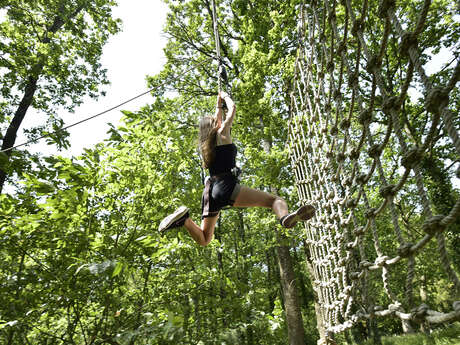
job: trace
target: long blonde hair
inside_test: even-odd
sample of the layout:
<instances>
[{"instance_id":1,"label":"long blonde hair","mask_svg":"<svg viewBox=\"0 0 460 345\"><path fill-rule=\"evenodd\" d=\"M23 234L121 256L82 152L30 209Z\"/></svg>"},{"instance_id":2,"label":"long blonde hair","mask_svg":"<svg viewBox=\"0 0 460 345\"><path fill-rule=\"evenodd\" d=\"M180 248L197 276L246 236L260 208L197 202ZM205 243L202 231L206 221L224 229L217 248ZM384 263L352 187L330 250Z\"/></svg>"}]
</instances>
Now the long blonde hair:
<instances>
[{"instance_id":1,"label":"long blonde hair","mask_svg":"<svg viewBox=\"0 0 460 345\"><path fill-rule=\"evenodd\" d=\"M215 157L215 150L218 130L217 125L217 119L213 117L205 116L200 120L199 129L199 147L203 160L203 166L208 169L213 162Z\"/></svg>"}]
</instances>

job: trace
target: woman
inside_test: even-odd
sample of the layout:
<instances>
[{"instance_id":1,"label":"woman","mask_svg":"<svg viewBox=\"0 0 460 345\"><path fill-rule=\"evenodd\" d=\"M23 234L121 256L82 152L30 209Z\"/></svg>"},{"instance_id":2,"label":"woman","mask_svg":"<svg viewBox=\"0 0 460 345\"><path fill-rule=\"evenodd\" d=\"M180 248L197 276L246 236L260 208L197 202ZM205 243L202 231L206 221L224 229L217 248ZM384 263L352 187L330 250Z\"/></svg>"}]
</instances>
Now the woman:
<instances>
[{"instance_id":1,"label":"woman","mask_svg":"<svg viewBox=\"0 0 460 345\"><path fill-rule=\"evenodd\" d=\"M289 214L287 204L283 199L265 192L242 186L238 183L236 163L236 147L232 142L230 133L236 110L233 100L224 92L220 92L218 96L215 117L205 117L201 120L199 128L200 146L204 166L209 169L210 175L206 180L202 200L202 223L200 228L189 216L189 209L184 206L179 207L175 212L162 220L159 227L159 232L178 227L185 226L191 236L198 244L205 246L209 244L212 239L216 223L218 219L220 210L225 206L230 205L236 207L260 207L271 208L280 221L281 225L287 228L292 228L300 221L306 221L314 215L315 209L310 205L303 206L294 212ZM222 122L223 108L224 101L228 109L226 119Z\"/></svg>"}]
</instances>

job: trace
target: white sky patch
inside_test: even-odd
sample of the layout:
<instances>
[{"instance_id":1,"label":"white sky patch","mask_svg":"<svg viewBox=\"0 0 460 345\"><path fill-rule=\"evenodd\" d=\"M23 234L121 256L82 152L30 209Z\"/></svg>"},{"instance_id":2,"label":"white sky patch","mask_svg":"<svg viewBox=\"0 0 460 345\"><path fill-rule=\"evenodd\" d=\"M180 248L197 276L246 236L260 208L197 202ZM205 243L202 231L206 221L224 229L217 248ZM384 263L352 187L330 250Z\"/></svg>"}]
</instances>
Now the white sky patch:
<instances>
[{"instance_id":1,"label":"white sky patch","mask_svg":"<svg viewBox=\"0 0 460 345\"><path fill-rule=\"evenodd\" d=\"M423 66L425 70L426 75L429 76L436 73L440 72L444 67L445 69L446 64L451 62L455 58L452 52L446 48L442 47L438 54L431 56L431 59ZM408 90L408 94L412 101L416 103L418 99L423 97L423 94L415 87L411 86ZM432 48L426 52L431 55Z\"/></svg>"},{"instance_id":2,"label":"white sky patch","mask_svg":"<svg viewBox=\"0 0 460 345\"><path fill-rule=\"evenodd\" d=\"M86 97L81 106L76 108L74 114L64 111L60 111L59 115L65 122L66 126L106 110L148 90L145 76L159 73L166 61L163 50L167 40L162 31L166 18L168 7L162 1L142 0L118 0L118 7L113 9L113 18L119 18L123 21L121 32L111 38L104 48L101 61L103 68L108 69L107 76L111 84L105 87L106 95L96 100ZM46 145L46 139L42 139L37 143L30 145L28 149L33 152L38 152L49 155L57 154L69 157L81 154L84 148L91 147L107 138L108 122L117 126L122 115L120 110L136 111L153 100L148 94L138 99L113 111L69 129L70 150L58 152L55 146ZM30 109L21 128L30 128L45 123L46 119L45 115L40 115ZM28 140L20 131L15 144L20 144Z\"/></svg>"},{"instance_id":3,"label":"white sky patch","mask_svg":"<svg viewBox=\"0 0 460 345\"><path fill-rule=\"evenodd\" d=\"M431 60L425 65L426 74L431 75L439 72L445 67L447 63L451 62L454 58L454 56L452 52L448 49L444 47L442 48L441 48L438 54L432 56ZM428 53L431 54L431 51Z\"/></svg>"}]
</instances>

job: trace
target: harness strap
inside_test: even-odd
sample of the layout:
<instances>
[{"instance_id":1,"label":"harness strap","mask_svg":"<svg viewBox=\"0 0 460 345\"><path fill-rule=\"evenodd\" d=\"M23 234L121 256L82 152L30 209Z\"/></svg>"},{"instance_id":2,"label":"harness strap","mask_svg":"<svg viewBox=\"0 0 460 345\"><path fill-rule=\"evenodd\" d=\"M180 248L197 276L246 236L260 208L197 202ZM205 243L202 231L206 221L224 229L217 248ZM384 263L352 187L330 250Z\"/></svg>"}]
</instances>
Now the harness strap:
<instances>
[{"instance_id":1,"label":"harness strap","mask_svg":"<svg viewBox=\"0 0 460 345\"><path fill-rule=\"evenodd\" d=\"M227 177L232 176L236 177L238 179L241 173L241 169L238 167L233 167L231 171L218 174L214 175L211 176L210 179L213 182L215 182L223 179Z\"/></svg>"}]
</instances>

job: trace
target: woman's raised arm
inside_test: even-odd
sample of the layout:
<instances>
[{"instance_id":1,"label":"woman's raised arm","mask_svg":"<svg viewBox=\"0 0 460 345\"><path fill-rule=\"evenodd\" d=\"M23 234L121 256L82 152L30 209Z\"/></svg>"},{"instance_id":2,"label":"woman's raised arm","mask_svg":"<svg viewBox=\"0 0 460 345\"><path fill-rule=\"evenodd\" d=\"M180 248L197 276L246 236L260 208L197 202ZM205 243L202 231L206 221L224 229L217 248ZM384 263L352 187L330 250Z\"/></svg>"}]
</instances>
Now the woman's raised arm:
<instances>
[{"instance_id":1,"label":"woman's raised arm","mask_svg":"<svg viewBox=\"0 0 460 345\"><path fill-rule=\"evenodd\" d=\"M226 92L222 91L220 93L221 100L222 98L225 102L228 110L227 109L227 114L226 118L221 127L222 132L229 132L230 129L232 125L235 115L236 111L236 107L234 102L231 98Z\"/></svg>"},{"instance_id":2,"label":"woman's raised arm","mask_svg":"<svg viewBox=\"0 0 460 345\"><path fill-rule=\"evenodd\" d=\"M217 99L215 117L217 121L218 126L220 127L222 123L223 108L222 103L223 100L220 93L219 93L217 97Z\"/></svg>"}]
</instances>

